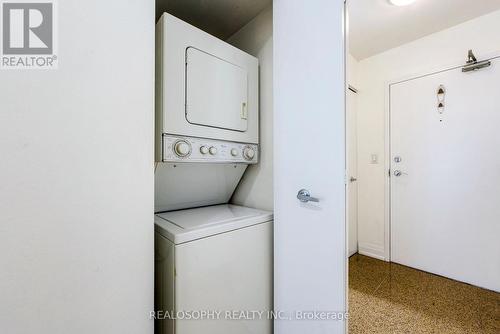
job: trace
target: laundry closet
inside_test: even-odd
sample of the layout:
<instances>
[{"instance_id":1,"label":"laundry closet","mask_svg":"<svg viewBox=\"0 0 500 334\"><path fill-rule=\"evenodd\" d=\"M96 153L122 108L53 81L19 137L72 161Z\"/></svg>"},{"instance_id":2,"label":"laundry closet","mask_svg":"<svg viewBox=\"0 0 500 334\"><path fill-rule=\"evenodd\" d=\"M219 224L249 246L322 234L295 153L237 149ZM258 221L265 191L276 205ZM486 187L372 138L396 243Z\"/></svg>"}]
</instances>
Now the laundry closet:
<instances>
[{"instance_id":1,"label":"laundry closet","mask_svg":"<svg viewBox=\"0 0 500 334\"><path fill-rule=\"evenodd\" d=\"M273 254L273 233L271 151L271 124L262 124L272 118L270 102L272 83L271 77L272 63L272 1L249 2L223 14L213 5L187 2L157 1L156 47L155 188L155 311L159 312L155 322L155 332L160 333L272 333L272 322L267 314L272 310ZM233 311L261 313L235 321ZM197 321L187 320L188 316Z\"/></svg>"}]
</instances>

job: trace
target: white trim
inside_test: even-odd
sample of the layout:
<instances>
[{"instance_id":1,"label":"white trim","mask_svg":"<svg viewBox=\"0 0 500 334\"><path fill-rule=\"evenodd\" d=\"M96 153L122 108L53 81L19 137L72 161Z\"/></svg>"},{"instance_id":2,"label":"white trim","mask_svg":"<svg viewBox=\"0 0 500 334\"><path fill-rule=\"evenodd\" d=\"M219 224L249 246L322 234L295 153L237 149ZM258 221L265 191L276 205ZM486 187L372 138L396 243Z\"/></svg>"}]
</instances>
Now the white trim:
<instances>
[{"instance_id":1,"label":"white trim","mask_svg":"<svg viewBox=\"0 0 500 334\"><path fill-rule=\"evenodd\" d=\"M415 72L398 77L393 79L386 82L389 85L391 85L411 80L449 70L460 68L466 65L466 54L464 54L464 61L460 63L457 61L452 62L438 66L429 67L427 70L423 71ZM479 61L490 60L500 57L500 49L499 51L493 52L487 54L483 57L479 57Z\"/></svg>"},{"instance_id":2,"label":"white trim","mask_svg":"<svg viewBox=\"0 0 500 334\"><path fill-rule=\"evenodd\" d=\"M350 254L348 257L349 243L349 234L348 203L347 169L348 165L347 138L347 100L350 84L349 86L347 77L348 65L348 21L347 23L348 13L347 0L344 0L343 11L342 15L343 21L343 39L344 57L343 61L344 71L343 70L344 78L344 171L345 171L344 175L345 179L344 186L344 239L345 243L344 252L344 298L344 306L345 304L344 312L349 313L349 260ZM349 326L349 319L347 318L344 322L343 334L347 334Z\"/></svg>"},{"instance_id":3,"label":"white trim","mask_svg":"<svg viewBox=\"0 0 500 334\"><path fill-rule=\"evenodd\" d=\"M385 261L389 261L385 256L385 251L383 247L371 244L365 243L360 243L358 246L358 252L359 254L375 258L381 260Z\"/></svg>"},{"instance_id":4,"label":"white trim","mask_svg":"<svg viewBox=\"0 0 500 334\"><path fill-rule=\"evenodd\" d=\"M384 152L385 156L384 167L385 180L384 181L384 247L383 251L385 260L389 262L391 261L391 254L390 250L391 242L391 234L390 230L391 226L390 222L391 220L391 197L390 191L391 187L389 174L391 163L390 132L390 88L391 84L385 84L385 90L384 123L385 127L384 132L385 139L384 144Z\"/></svg>"}]
</instances>

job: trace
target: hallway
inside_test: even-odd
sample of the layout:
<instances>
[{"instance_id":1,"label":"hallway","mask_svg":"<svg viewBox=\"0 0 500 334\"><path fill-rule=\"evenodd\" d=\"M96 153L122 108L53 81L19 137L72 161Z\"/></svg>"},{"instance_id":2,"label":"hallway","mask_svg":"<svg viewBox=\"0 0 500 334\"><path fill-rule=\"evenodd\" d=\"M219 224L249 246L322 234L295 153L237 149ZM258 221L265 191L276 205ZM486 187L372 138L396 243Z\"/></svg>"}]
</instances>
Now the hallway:
<instances>
[{"instance_id":1,"label":"hallway","mask_svg":"<svg viewBox=\"0 0 500 334\"><path fill-rule=\"evenodd\" d=\"M414 334L421 333L457 334L470 333L500 333L500 294L442 277L393 263L390 263L356 254L349 259L349 334L374 333L410 333Z\"/></svg>"}]
</instances>

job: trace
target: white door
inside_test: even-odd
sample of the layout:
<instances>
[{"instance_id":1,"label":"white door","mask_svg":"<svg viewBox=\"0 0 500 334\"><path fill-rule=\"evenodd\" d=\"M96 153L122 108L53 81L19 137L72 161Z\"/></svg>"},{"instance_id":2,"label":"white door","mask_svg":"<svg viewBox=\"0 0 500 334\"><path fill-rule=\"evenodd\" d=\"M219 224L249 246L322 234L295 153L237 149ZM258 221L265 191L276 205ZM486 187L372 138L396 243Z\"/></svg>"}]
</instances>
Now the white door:
<instances>
[{"instance_id":1,"label":"white door","mask_svg":"<svg viewBox=\"0 0 500 334\"><path fill-rule=\"evenodd\" d=\"M358 210L357 203L358 188L357 185L357 122L356 103L357 93L349 89L347 93L346 116L347 142L347 175L348 179L347 204L348 236L348 255L351 256L358 251L357 224L358 217L357 210Z\"/></svg>"},{"instance_id":2,"label":"white door","mask_svg":"<svg viewBox=\"0 0 500 334\"><path fill-rule=\"evenodd\" d=\"M273 37L274 67L274 199L275 221L275 308L281 319L275 322L275 334L294 334L345 333L345 321L333 319L346 309L346 265L347 261L345 215L345 130L344 1L318 0L305 2L301 0L274 0L274 19ZM301 189L307 189L319 202L302 203L296 196ZM305 312L314 319L304 321ZM321 315L330 319L318 320Z\"/></svg>"},{"instance_id":3,"label":"white door","mask_svg":"<svg viewBox=\"0 0 500 334\"><path fill-rule=\"evenodd\" d=\"M391 94L391 255L392 261L500 292L500 198L500 133L499 129L500 119L500 60L494 60L491 67L472 73L462 73L459 68L392 85ZM437 93L441 84L445 95L438 98ZM439 101L443 102L442 115L438 110Z\"/></svg>"}]
</instances>

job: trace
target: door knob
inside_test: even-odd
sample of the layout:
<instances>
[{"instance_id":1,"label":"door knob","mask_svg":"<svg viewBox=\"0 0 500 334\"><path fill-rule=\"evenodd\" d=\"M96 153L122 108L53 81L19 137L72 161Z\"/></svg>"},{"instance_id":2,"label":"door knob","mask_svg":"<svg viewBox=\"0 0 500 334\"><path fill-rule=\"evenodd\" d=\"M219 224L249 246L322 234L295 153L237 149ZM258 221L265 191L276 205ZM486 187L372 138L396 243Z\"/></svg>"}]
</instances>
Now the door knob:
<instances>
[{"instance_id":1,"label":"door knob","mask_svg":"<svg viewBox=\"0 0 500 334\"><path fill-rule=\"evenodd\" d=\"M356 179L358 178L352 177L350 178L350 182L354 182L358 180Z\"/></svg>"},{"instance_id":2,"label":"door knob","mask_svg":"<svg viewBox=\"0 0 500 334\"><path fill-rule=\"evenodd\" d=\"M309 191L305 189L301 189L298 193L297 195L297 199L302 202L305 203L310 202L308 201L315 202L319 202L319 199L312 197L311 196Z\"/></svg>"},{"instance_id":3,"label":"door knob","mask_svg":"<svg viewBox=\"0 0 500 334\"><path fill-rule=\"evenodd\" d=\"M399 177L404 174L404 175L408 175L408 174L399 170L394 170L394 176Z\"/></svg>"}]
</instances>

